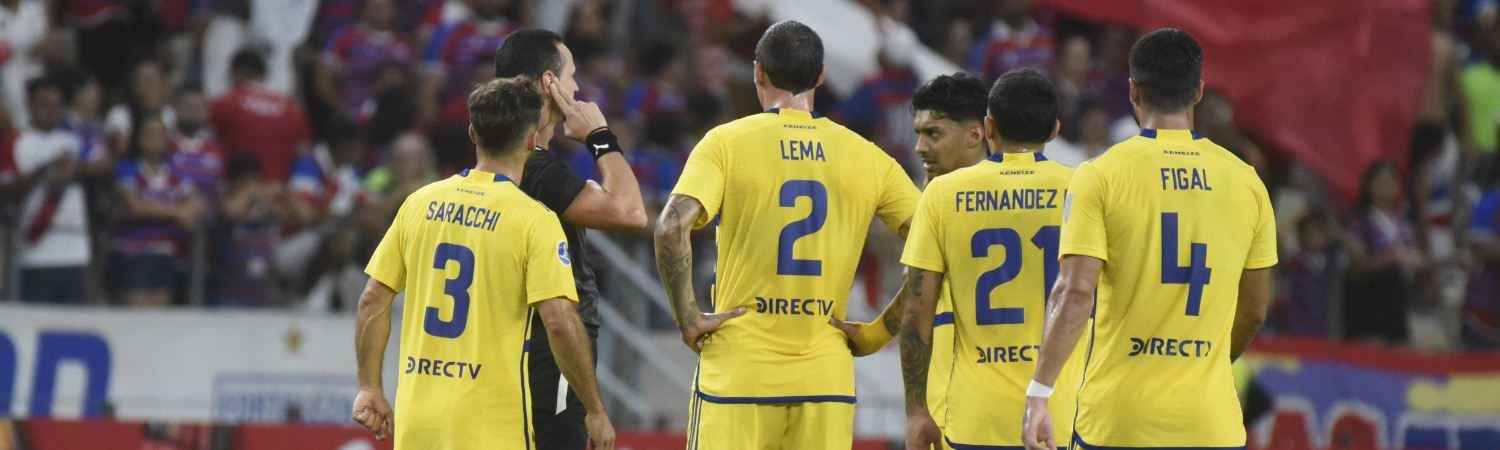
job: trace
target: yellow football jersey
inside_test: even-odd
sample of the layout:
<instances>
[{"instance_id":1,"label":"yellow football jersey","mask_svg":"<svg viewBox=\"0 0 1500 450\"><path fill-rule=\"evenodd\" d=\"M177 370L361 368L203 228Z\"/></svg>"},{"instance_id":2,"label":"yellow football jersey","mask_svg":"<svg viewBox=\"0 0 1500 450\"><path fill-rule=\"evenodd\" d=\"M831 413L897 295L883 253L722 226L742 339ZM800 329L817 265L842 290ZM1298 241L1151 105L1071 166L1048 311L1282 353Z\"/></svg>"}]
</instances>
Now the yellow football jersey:
<instances>
[{"instance_id":1,"label":"yellow football jersey","mask_svg":"<svg viewBox=\"0 0 1500 450\"><path fill-rule=\"evenodd\" d=\"M1080 166L1069 190L1061 241L1061 254L1091 256L1106 261L1097 288L1094 333L1090 353L1073 355L1087 358L1084 381L1079 394L1075 441L1085 447L1242 447L1247 443L1230 364L1231 334L1242 270L1268 268L1277 262L1275 221L1266 189L1254 170L1227 150L1187 130L1146 130Z\"/></svg>"},{"instance_id":2,"label":"yellow football jersey","mask_svg":"<svg viewBox=\"0 0 1500 450\"><path fill-rule=\"evenodd\" d=\"M706 341L700 355L697 394L706 401L718 403L768 403L818 401L855 402L853 359L843 334L828 324L828 316L844 319L853 278L872 218L878 218L895 231L912 215L919 192L900 166L879 148L841 125L801 110L773 110L721 125L708 133L691 154L673 194L691 197L703 204L704 214L694 226L717 223L718 258L712 299L715 312L745 306L747 315L727 322Z\"/></svg>"},{"instance_id":3,"label":"yellow football jersey","mask_svg":"<svg viewBox=\"0 0 1500 450\"><path fill-rule=\"evenodd\" d=\"M951 294L955 335L944 434L950 448L1020 447L1019 428L1025 408L1025 391L1034 370L1046 314L1047 297L1058 271L1058 244L1064 195L1074 170L1034 153L993 154L988 160L935 179L922 195L901 262L914 268L943 273ZM1055 432L1066 437L1071 431L1073 401L1083 364L1065 366L1052 401Z\"/></svg>"},{"instance_id":4,"label":"yellow football jersey","mask_svg":"<svg viewBox=\"0 0 1500 450\"><path fill-rule=\"evenodd\" d=\"M953 370L955 337L953 324L954 320L949 282L945 279L940 288L940 296L937 302L933 326L932 339L927 388L927 403L929 412L940 429L946 428L947 406L947 396L950 379Z\"/></svg>"},{"instance_id":5,"label":"yellow football jersey","mask_svg":"<svg viewBox=\"0 0 1500 450\"><path fill-rule=\"evenodd\" d=\"M371 277L405 294L400 344L400 366L395 405L395 446L401 449L513 448L533 448L525 354L533 303L561 297L577 301L566 240L555 215L503 176L466 169L462 174L429 185L411 194L403 203L392 226L375 251L366 270Z\"/></svg>"}]
</instances>

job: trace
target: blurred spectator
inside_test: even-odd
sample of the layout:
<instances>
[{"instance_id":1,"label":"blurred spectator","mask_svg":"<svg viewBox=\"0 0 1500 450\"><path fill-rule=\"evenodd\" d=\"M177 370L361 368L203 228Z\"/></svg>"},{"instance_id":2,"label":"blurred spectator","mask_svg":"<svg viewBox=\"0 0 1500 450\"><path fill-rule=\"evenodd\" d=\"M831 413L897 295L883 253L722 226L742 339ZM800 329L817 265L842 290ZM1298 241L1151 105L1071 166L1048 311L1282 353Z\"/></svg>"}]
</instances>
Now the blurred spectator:
<instances>
[{"instance_id":1,"label":"blurred spectator","mask_svg":"<svg viewBox=\"0 0 1500 450\"><path fill-rule=\"evenodd\" d=\"M24 301L80 304L85 298L85 288L88 284L87 269L92 256L84 188L79 181L80 166L90 161L89 155L83 153L83 144L77 135L61 126L64 104L64 87L57 81L47 77L31 81L27 88L30 110L30 127L22 130L15 141L13 154L20 191L26 192L19 223L20 242L18 265L21 271L21 296Z\"/></svg>"},{"instance_id":2,"label":"blurred spectator","mask_svg":"<svg viewBox=\"0 0 1500 450\"><path fill-rule=\"evenodd\" d=\"M1108 112L1100 102L1085 101L1080 107L1081 112L1075 126L1080 129L1076 139L1067 139L1060 137L1047 145L1045 151L1047 157L1061 164L1076 168L1084 162L1101 155L1116 142L1110 139L1111 120Z\"/></svg>"},{"instance_id":3,"label":"blurred spectator","mask_svg":"<svg viewBox=\"0 0 1500 450\"><path fill-rule=\"evenodd\" d=\"M1425 259L1418 246L1413 226L1404 205L1399 176L1393 163L1382 161L1368 168L1363 178L1352 241L1353 256L1349 284L1344 297L1343 311L1346 339L1369 340L1391 344L1403 344L1409 339L1408 312L1417 296L1416 281Z\"/></svg>"},{"instance_id":4,"label":"blurred spectator","mask_svg":"<svg viewBox=\"0 0 1500 450\"><path fill-rule=\"evenodd\" d=\"M48 28L47 3L41 0L0 0L0 99L10 114L14 126L21 128L30 123L27 112L26 81L38 76L42 70L32 49L43 37Z\"/></svg>"},{"instance_id":5,"label":"blurred spectator","mask_svg":"<svg viewBox=\"0 0 1500 450\"><path fill-rule=\"evenodd\" d=\"M191 183L196 192L213 207L223 193L225 152L213 130L209 126L209 106L204 94L196 89L188 88L179 92L176 99L177 123L171 134L174 151L170 159L173 172Z\"/></svg>"},{"instance_id":6,"label":"blurred spectator","mask_svg":"<svg viewBox=\"0 0 1500 450\"><path fill-rule=\"evenodd\" d=\"M1100 36L1098 48L1100 64L1091 74L1091 89L1096 99L1104 103L1112 118L1129 118L1133 121L1133 107L1129 99L1129 53L1136 39L1130 31L1122 27L1113 26L1104 28Z\"/></svg>"},{"instance_id":7,"label":"blurred spectator","mask_svg":"<svg viewBox=\"0 0 1500 450\"><path fill-rule=\"evenodd\" d=\"M425 59L428 71L423 98L439 98L438 110L422 116L436 119L439 126L466 127L468 119L466 99L473 86L493 78L492 64L493 54L507 36L517 29L500 14L505 4L500 0L466 0L463 4L468 13L455 20L446 20L435 30L425 51ZM426 105L428 100L420 103Z\"/></svg>"},{"instance_id":8,"label":"blurred spectator","mask_svg":"<svg viewBox=\"0 0 1500 450\"><path fill-rule=\"evenodd\" d=\"M1334 313L1339 283L1348 264L1348 257L1334 219L1324 211L1313 211L1303 216L1296 224L1296 231L1301 247L1282 267L1283 289L1271 316L1270 328L1279 335L1316 338L1333 338Z\"/></svg>"},{"instance_id":9,"label":"blurred spectator","mask_svg":"<svg viewBox=\"0 0 1500 450\"><path fill-rule=\"evenodd\" d=\"M358 206L366 201L364 190L364 171L357 166L367 158L367 145L361 129L346 121L332 123L325 143L300 156L294 165L288 185L291 201L291 228L299 231L286 239L277 248L277 267L297 287L308 287L317 282L330 270L341 269L351 261L358 234L341 232ZM317 301L329 300L326 296L315 296Z\"/></svg>"},{"instance_id":10,"label":"blurred spectator","mask_svg":"<svg viewBox=\"0 0 1500 450\"><path fill-rule=\"evenodd\" d=\"M221 225L216 239L215 280L211 304L235 306L260 306L283 305L287 303L281 292L281 283L274 266L275 250L280 238L281 221L289 214L285 190L279 185L266 181L260 173L258 160L245 153L229 157L226 163L227 187L220 209Z\"/></svg>"},{"instance_id":11,"label":"blurred spectator","mask_svg":"<svg viewBox=\"0 0 1500 450\"><path fill-rule=\"evenodd\" d=\"M117 105L110 109L105 121L104 132L112 147L118 149L125 148L125 143L135 140L129 133L134 129L134 121L149 115L159 116L169 129L175 126L176 112L168 101L167 94L168 89L163 76L161 65L153 60L144 60L136 65L132 71L127 99L125 103Z\"/></svg>"},{"instance_id":12,"label":"blurred spectator","mask_svg":"<svg viewBox=\"0 0 1500 450\"><path fill-rule=\"evenodd\" d=\"M1065 39L1061 47L1055 79L1060 102L1059 117L1065 122L1063 135L1077 139L1078 130L1068 130L1069 125L1078 122L1081 103L1090 95L1091 57L1091 48L1088 40L1080 35Z\"/></svg>"},{"instance_id":13,"label":"blurred spectator","mask_svg":"<svg viewBox=\"0 0 1500 450\"><path fill-rule=\"evenodd\" d=\"M682 80L685 67L677 48L673 43L665 41L654 41L646 44L639 52L637 63L639 77L626 94L624 103L623 114L628 118L645 121L647 117L662 114L670 115L682 113L686 107L686 100L677 87L677 83Z\"/></svg>"},{"instance_id":14,"label":"blurred spectator","mask_svg":"<svg viewBox=\"0 0 1500 450\"><path fill-rule=\"evenodd\" d=\"M942 48L942 54L953 64L963 64L967 62L971 50L971 46L975 43L975 39L970 21L959 17L949 21Z\"/></svg>"},{"instance_id":15,"label":"blurred spectator","mask_svg":"<svg viewBox=\"0 0 1500 450\"><path fill-rule=\"evenodd\" d=\"M56 2L62 9L64 21L71 29L78 52L79 61L93 73L98 74L107 92L118 92L121 83L127 81L131 64L141 58L153 55L162 35L158 6L159 2L110 0Z\"/></svg>"},{"instance_id":16,"label":"blurred spectator","mask_svg":"<svg viewBox=\"0 0 1500 450\"><path fill-rule=\"evenodd\" d=\"M1482 61L1470 64L1460 73L1460 82L1466 108L1467 126L1470 141L1477 158L1477 170L1484 171L1495 165L1497 142L1500 142L1500 127L1496 127L1500 120L1500 27L1494 27L1484 36L1476 36L1473 49L1482 56Z\"/></svg>"},{"instance_id":17,"label":"blurred spectator","mask_svg":"<svg viewBox=\"0 0 1500 450\"><path fill-rule=\"evenodd\" d=\"M408 64L413 60L412 50L407 41L393 30L395 8L393 0L365 0L359 22L342 27L329 38L321 63L318 67L316 90L322 101L339 108L347 117L359 122L367 121L375 109L376 84L382 67Z\"/></svg>"},{"instance_id":18,"label":"blurred spectator","mask_svg":"<svg viewBox=\"0 0 1500 450\"><path fill-rule=\"evenodd\" d=\"M900 163L910 176L924 172L913 150L916 138L911 129L913 114L910 108L912 96L919 84L917 77L908 64L890 51L890 47L882 47L876 56L878 71L863 81L839 106L835 116L836 121L864 136L883 149Z\"/></svg>"},{"instance_id":19,"label":"blurred spectator","mask_svg":"<svg viewBox=\"0 0 1500 450\"><path fill-rule=\"evenodd\" d=\"M1194 108L1194 126L1197 131L1213 142L1225 148L1265 176L1268 170L1268 165L1265 156L1256 143L1243 134L1235 124L1233 107L1227 96L1220 89L1210 88L1205 90L1202 99Z\"/></svg>"},{"instance_id":20,"label":"blurred spectator","mask_svg":"<svg viewBox=\"0 0 1500 450\"><path fill-rule=\"evenodd\" d=\"M639 181L646 209L650 211L658 211L663 207L681 175L686 159L682 136L684 121L681 114L658 114L647 119L644 144L628 155L632 167Z\"/></svg>"},{"instance_id":21,"label":"blurred spectator","mask_svg":"<svg viewBox=\"0 0 1500 450\"><path fill-rule=\"evenodd\" d=\"M971 50L967 66L969 71L988 84L1007 71L1016 68L1032 68L1048 75L1051 71L1056 43L1052 30L1032 19L1033 6L1030 0L998 0L993 3L996 19L984 36L979 39Z\"/></svg>"},{"instance_id":22,"label":"blurred spectator","mask_svg":"<svg viewBox=\"0 0 1500 450\"><path fill-rule=\"evenodd\" d=\"M418 107L411 87L412 73L405 66L388 61L377 66L372 87L373 101L368 104L374 105L367 119L356 123L369 129L369 145L376 149L385 149L400 135L413 129L416 124Z\"/></svg>"},{"instance_id":23,"label":"blurred spectator","mask_svg":"<svg viewBox=\"0 0 1500 450\"><path fill-rule=\"evenodd\" d=\"M263 84L266 72L265 61L255 51L246 49L238 52L233 59L231 73L234 89L214 102L211 107L211 122L225 148L232 153L247 153L257 158L262 176L271 181L285 181L290 173L292 163L297 154L306 148L312 137L306 114L296 100L266 89Z\"/></svg>"},{"instance_id":24,"label":"blurred spectator","mask_svg":"<svg viewBox=\"0 0 1500 450\"><path fill-rule=\"evenodd\" d=\"M116 225L113 242L116 254L111 274L125 304L133 306L164 306L171 303L171 295L176 279L177 256L182 253L180 244L200 222L206 213L204 205L194 190L194 185L175 171L170 161L171 142L168 128L159 116L142 116L131 144L132 158L121 161L117 169L117 183L125 213L122 221Z\"/></svg>"},{"instance_id":25,"label":"blurred spectator","mask_svg":"<svg viewBox=\"0 0 1500 450\"><path fill-rule=\"evenodd\" d=\"M79 84L74 87L69 109L65 115L64 126L79 135L83 143L85 153L90 153L96 149L113 151L106 146L103 118L102 114L104 90L97 77L85 76ZM123 150L123 146L115 148Z\"/></svg>"},{"instance_id":26,"label":"blurred spectator","mask_svg":"<svg viewBox=\"0 0 1500 450\"><path fill-rule=\"evenodd\" d=\"M1451 114L1456 111L1463 115L1457 95L1460 82L1458 76L1458 46L1452 31L1454 6L1451 0L1433 1L1433 17L1429 77L1412 135L1411 146L1412 205L1416 213L1418 238L1425 250L1437 261L1452 261L1456 255L1454 217L1461 208L1461 187L1466 175L1462 173L1463 145L1453 131Z\"/></svg>"},{"instance_id":27,"label":"blurred spectator","mask_svg":"<svg viewBox=\"0 0 1500 450\"><path fill-rule=\"evenodd\" d=\"M1468 294L1462 315L1461 336L1466 346L1476 350L1490 350L1500 348L1500 182L1493 174L1488 174L1488 187L1472 211L1472 218L1469 228L1470 247L1475 264L1468 285Z\"/></svg>"},{"instance_id":28,"label":"blurred spectator","mask_svg":"<svg viewBox=\"0 0 1500 450\"><path fill-rule=\"evenodd\" d=\"M411 193L437 179L430 146L425 138L415 133L406 133L397 138L392 145L390 158L387 165L372 170L365 178L365 189L371 197L370 206L364 210L377 212L374 216L381 227L378 231L383 233L385 225L390 223L403 200Z\"/></svg>"}]
</instances>

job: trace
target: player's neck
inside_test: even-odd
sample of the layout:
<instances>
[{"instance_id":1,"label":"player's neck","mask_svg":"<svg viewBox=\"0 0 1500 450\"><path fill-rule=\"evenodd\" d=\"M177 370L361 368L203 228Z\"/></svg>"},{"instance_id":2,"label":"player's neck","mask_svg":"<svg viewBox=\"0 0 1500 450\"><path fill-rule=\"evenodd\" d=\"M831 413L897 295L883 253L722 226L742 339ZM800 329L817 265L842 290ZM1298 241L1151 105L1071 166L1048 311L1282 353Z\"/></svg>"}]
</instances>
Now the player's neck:
<instances>
[{"instance_id":1,"label":"player's neck","mask_svg":"<svg viewBox=\"0 0 1500 450\"><path fill-rule=\"evenodd\" d=\"M478 171L487 172L506 177L512 180L519 185L521 178L525 161L532 149L520 149L502 157L489 157L480 151L474 169Z\"/></svg>"},{"instance_id":2,"label":"player's neck","mask_svg":"<svg viewBox=\"0 0 1500 450\"><path fill-rule=\"evenodd\" d=\"M536 134L536 138L535 142L538 147L545 148L550 142L554 136L556 131L556 126L544 126L539 129Z\"/></svg>"},{"instance_id":3,"label":"player's neck","mask_svg":"<svg viewBox=\"0 0 1500 450\"><path fill-rule=\"evenodd\" d=\"M814 91L807 91L801 94L795 94L777 89L765 89L761 95L761 102L762 110L782 109L808 111L812 111L814 102L813 98Z\"/></svg>"},{"instance_id":4,"label":"player's neck","mask_svg":"<svg viewBox=\"0 0 1500 450\"><path fill-rule=\"evenodd\" d=\"M1193 118L1190 112L1185 111L1178 113L1159 113L1147 111L1139 111L1140 127L1144 129L1169 130L1193 130Z\"/></svg>"},{"instance_id":5,"label":"player's neck","mask_svg":"<svg viewBox=\"0 0 1500 450\"><path fill-rule=\"evenodd\" d=\"M1037 153L1043 150L1045 143L1017 143L1000 140L996 140L991 142L993 150L998 153Z\"/></svg>"}]
</instances>

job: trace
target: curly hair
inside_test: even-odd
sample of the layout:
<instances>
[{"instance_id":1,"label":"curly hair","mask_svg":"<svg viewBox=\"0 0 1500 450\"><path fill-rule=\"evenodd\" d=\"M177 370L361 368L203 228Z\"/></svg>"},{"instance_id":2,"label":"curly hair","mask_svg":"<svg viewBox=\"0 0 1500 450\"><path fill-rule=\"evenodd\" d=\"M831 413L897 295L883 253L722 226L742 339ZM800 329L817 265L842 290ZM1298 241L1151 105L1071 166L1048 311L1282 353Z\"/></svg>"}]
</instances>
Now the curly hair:
<instances>
[{"instance_id":1,"label":"curly hair","mask_svg":"<svg viewBox=\"0 0 1500 450\"><path fill-rule=\"evenodd\" d=\"M966 73L961 72L951 75L941 75L931 80L917 89L912 97L912 111L929 111L940 117L960 122L965 121L981 121L986 113L986 90L980 80Z\"/></svg>"}]
</instances>

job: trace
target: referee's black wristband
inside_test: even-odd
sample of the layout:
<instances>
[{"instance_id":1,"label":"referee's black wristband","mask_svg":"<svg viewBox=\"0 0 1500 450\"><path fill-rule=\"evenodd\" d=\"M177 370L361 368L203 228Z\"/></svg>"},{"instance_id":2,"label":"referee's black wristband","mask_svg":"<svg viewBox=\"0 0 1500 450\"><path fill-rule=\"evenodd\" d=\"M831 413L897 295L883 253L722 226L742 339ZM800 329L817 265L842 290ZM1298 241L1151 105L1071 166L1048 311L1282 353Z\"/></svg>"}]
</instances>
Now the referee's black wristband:
<instances>
[{"instance_id":1,"label":"referee's black wristband","mask_svg":"<svg viewBox=\"0 0 1500 450\"><path fill-rule=\"evenodd\" d=\"M603 156L610 153L619 152L623 154L623 150L618 143L616 135L607 127L601 127L590 132L584 141L586 147L590 152L594 160L596 161Z\"/></svg>"}]
</instances>

